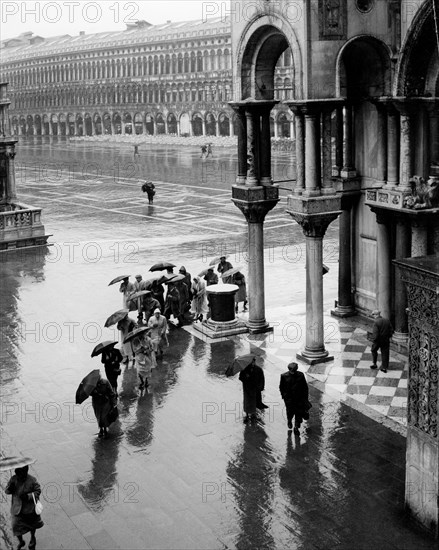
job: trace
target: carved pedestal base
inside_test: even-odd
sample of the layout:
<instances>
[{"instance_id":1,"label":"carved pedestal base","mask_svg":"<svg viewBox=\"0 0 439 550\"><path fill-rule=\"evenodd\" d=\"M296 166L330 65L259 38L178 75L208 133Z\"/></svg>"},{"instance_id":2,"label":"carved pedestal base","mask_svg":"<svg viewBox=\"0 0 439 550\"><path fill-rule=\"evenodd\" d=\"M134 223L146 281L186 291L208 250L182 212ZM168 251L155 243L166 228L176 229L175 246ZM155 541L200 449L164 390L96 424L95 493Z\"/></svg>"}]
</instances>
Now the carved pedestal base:
<instances>
[{"instance_id":1,"label":"carved pedestal base","mask_svg":"<svg viewBox=\"0 0 439 550\"><path fill-rule=\"evenodd\" d=\"M334 308L336 309L331 310L331 315L340 318L344 318L348 317L355 316L357 313L354 307L352 306L344 306L338 305Z\"/></svg>"},{"instance_id":2,"label":"carved pedestal base","mask_svg":"<svg viewBox=\"0 0 439 550\"><path fill-rule=\"evenodd\" d=\"M301 361L307 364L311 365L328 362L334 360L334 356L329 355L329 352L325 350L319 351L310 351L306 349L296 355L296 359Z\"/></svg>"},{"instance_id":3,"label":"carved pedestal base","mask_svg":"<svg viewBox=\"0 0 439 550\"><path fill-rule=\"evenodd\" d=\"M215 339L226 337L234 335L248 332L248 329L245 323L235 318L234 320L225 322L218 322L210 320L203 321L202 323L194 323L193 328L208 337Z\"/></svg>"}]
</instances>

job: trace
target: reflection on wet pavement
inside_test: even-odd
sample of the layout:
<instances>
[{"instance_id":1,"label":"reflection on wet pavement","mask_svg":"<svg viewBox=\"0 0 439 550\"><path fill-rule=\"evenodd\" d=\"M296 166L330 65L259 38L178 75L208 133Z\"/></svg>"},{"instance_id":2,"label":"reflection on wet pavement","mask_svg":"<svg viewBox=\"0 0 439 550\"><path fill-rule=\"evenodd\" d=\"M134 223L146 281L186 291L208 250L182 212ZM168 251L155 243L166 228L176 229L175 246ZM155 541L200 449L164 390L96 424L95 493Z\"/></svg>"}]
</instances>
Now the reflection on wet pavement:
<instances>
[{"instance_id":1,"label":"reflection on wet pavement","mask_svg":"<svg viewBox=\"0 0 439 550\"><path fill-rule=\"evenodd\" d=\"M119 419L110 429L109 439L97 439L97 425L88 399L82 406L73 404L77 384L87 372L102 365L89 354L98 341L118 337L114 330L102 328L108 315L120 307L121 294L107 282L124 271L146 275L150 265L160 259L174 260L194 274L204 268L199 238L214 245L244 242L245 224L237 211L229 220L211 221L211 233L180 221L171 229L165 219L137 218L138 189L135 180L122 186L110 180L87 187L73 181L42 182L19 187L32 203L44 205L44 223L58 244L81 243L76 247L54 247L0 256L1 298L1 429L2 453L32 455L38 460L31 468L43 487L45 527L37 533L38 549L233 548L299 549L354 548L436 548L435 544L411 528L403 516L405 445L404 438L311 386L312 415L299 437L289 436L278 384L285 364L268 353L260 341L237 337L214 343L205 342L186 330L171 328L170 345L152 375L149 389L140 393L136 369L124 367L119 382ZM260 421L247 426L242 423L242 390L237 377L225 378L224 370L236 355L253 351L262 357L266 380L264 400L269 406ZM303 302L303 261L294 263L279 259L274 246L272 261L267 263L267 302L283 307ZM193 204L212 213L217 207L211 201L225 208L228 183L217 180L210 188L190 191ZM273 214L282 228L267 232L267 242L286 244L296 235L298 246L304 241L298 230L279 210ZM47 159L74 163L76 146L55 142L47 152ZM9 519L9 496L0 502L2 548L13 548ZM109 247L130 238L139 246L129 262ZM335 265L325 280L326 301L334 300L337 277ZM20 149L21 161L34 161L42 150L32 142ZM81 149L78 158L109 160L113 153L102 150L97 157L95 148ZM161 207L170 211L176 186L170 181ZM87 209L81 190L95 193L99 208ZM195 156L188 155L185 167L196 180ZM158 172L161 160L152 155L151 167ZM185 151L168 151L168 163L174 155L186 157ZM4 488L9 474L1 473L0 484ZM48 191L61 193L51 202ZM100 243L94 249L84 247L89 242ZM148 217L148 208L143 204L140 211Z\"/></svg>"}]
</instances>

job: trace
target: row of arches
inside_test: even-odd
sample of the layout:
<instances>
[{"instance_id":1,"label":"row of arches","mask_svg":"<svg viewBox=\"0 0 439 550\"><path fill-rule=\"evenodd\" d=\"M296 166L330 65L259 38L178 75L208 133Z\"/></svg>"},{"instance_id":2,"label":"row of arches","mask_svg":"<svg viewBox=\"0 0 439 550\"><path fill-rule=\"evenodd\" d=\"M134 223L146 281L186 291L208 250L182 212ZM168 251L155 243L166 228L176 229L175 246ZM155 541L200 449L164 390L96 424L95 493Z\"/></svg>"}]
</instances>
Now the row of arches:
<instances>
[{"instance_id":1,"label":"row of arches","mask_svg":"<svg viewBox=\"0 0 439 550\"><path fill-rule=\"evenodd\" d=\"M157 135L170 134L184 136L230 136L237 135L237 115L225 111L204 113L198 112L167 113L161 112L104 112L89 113L58 113L15 116L11 118L12 133L16 135L51 135L74 136L113 135ZM291 137L293 120L291 113L287 111L280 111L271 118L271 136L276 137Z\"/></svg>"}]
</instances>

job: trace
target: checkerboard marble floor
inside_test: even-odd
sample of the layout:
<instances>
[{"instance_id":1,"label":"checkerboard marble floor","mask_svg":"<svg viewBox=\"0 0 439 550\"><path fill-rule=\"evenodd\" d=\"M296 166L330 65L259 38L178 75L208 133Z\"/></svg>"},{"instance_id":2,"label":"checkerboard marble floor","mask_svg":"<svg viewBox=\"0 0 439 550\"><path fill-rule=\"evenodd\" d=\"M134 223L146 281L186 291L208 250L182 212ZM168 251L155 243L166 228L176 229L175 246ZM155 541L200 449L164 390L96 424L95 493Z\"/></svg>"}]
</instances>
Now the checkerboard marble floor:
<instances>
[{"instance_id":1,"label":"checkerboard marble floor","mask_svg":"<svg viewBox=\"0 0 439 550\"><path fill-rule=\"evenodd\" d=\"M352 405L366 414L381 422L388 418L386 424L401 433L405 432L406 421L408 362L408 356L391 349L389 368L387 373L371 369L372 359L370 348L371 344L367 339L367 333L370 328L366 320L357 317L341 320L327 314L324 319L325 331L325 347L334 358L332 361L310 366L299 361L299 369L306 373L310 382L316 381L319 388L324 392L339 395L340 399ZM253 345L264 351L273 360L287 364L295 359L296 355L305 345L305 313L288 313L278 308L276 312L268 312L267 319L278 319L270 323L275 327L273 333L258 335L242 335ZM378 366L381 364L379 355Z\"/></svg>"}]
</instances>

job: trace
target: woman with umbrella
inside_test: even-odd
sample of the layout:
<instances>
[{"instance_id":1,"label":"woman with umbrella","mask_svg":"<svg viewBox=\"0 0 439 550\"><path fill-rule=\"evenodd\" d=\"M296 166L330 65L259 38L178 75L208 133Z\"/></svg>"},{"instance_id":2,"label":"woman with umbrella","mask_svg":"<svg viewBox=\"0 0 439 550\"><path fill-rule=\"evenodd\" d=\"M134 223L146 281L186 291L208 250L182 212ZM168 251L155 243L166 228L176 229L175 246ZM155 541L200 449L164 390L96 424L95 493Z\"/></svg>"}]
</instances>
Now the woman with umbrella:
<instances>
[{"instance_id":1,"label":"woman with umbrella","mask_svg":"<svg viewBox=\"0 0 439 550\"><path fill-rule=\"evenodd\" d=\"M98 423L99 431L98 437L107 437L109 425L114 421L112 417L112 410L116 407L117 401L116 395L109 381L100 376L94 389L91 393L93 409Z\"/></svg>"},{"instance_id":2,"label":"woman with umbrella","mask_svg":"<svg viewBox=\"0 0 439 550\"><path fill-rule=\"evenodd\" d=\"M198 276L193 277L192 289L192 296L191 311L194 315L196 321L200 320L201 322L203 319L203 315L206 314L208 310L207 306L206 289L206 283Z\"/></svg>"},{"instance_id":3,"label":"woman with umbrella","mask_svg":"<svg viewBox=\"0 0 439 550\"><path fill-rule=\"evenodd\" d=\"M117 328L121 333L121 352L123 357L122 362L129 364L129 363L132 358L134 366L135 357L135 353L133 349L131 341L125 342L126 336L135 329L137 325L133 319L132 319L126 314L117 324Z\"/></svg>"},{"instance_id":4,"label":"woman with umbrella","mask_svg":"<svg viewBox=\"0 0 439 550\"><path fill-rule=\"evenodd\" d=\"M117 342L113 342L112 344L106 347L102 350L102 354L101 361L104 365L106 376L112 387L117 397L117 390L118 386L117 379L121 372L120 365L123 359L122 355L119 349L114 347Z\"/></svg>"},{"instance_id":5,"label":"woman with umbrella","mask_svg":"<svg viewBox=\"0 0 439 550\"><path fill-rule=\"evenodd\" d=\"M44 525L40 515L36 513L35 508L41 493L40 483L34 477L28 474L29 466L34 460L25 458L23 459L14 459L16 464L15 473L10 479L4 493L12 495L11 509L12 525L13 534L19 539L18 549L23 548L26 544L22 536L30 531L31 536L28 548L34 550L36 545L35 531ZM0 470L12 469L5 463L9 459L4 459L0 465Z\"/></svg>"}]
</instances>

